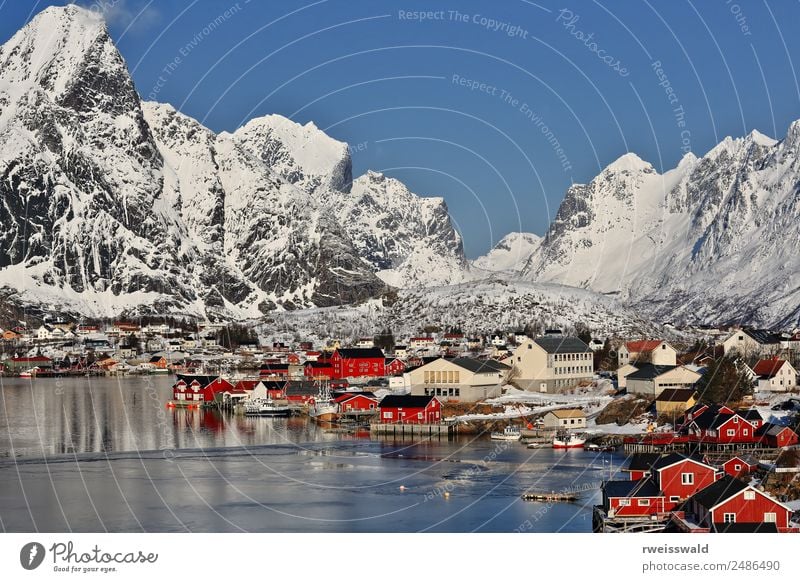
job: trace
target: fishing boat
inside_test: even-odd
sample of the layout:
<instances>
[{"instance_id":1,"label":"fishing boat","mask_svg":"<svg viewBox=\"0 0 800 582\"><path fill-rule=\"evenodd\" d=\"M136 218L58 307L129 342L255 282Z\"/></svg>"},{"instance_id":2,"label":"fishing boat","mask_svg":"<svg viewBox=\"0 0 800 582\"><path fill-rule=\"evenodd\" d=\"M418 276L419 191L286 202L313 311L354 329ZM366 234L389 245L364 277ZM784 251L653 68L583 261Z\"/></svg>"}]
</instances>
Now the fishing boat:
<instances>
[{"instance_id":1,"label":"fishing boat","mask_svg":"<svg viewBox=\"0 0 800 582\"><path fill-rule=\"evenodd\" d=\"M558 433L554 436L553 443L553 449L564 449L583 448L586 441L586 438L577 434L568 432L566 433Z\"/></svg>"},{"instance_id":2,"label":"fishing boat","mask_svg":"<svg viewBox=\"0 0 800 582\"><path fill-rule=\"evenodd\" d=\"M309 416L314 420L318 422L331 422L336 420L338 412L338 406L331 396L329 386L327 382L320 383L318 395L309 403Z\"/></svg>"},{"instance_id":3,"label":"fishing boat","mask_svg":"<svg viewBox=\"0 0 800 582\"><path fill-rule=\"evenodd\" d=\"M283 417L290 416L291 410L288 404L281 404L269 397L267 398L258 398L246 400L243 404L244 408L244 414L250 416L262 416Z\"/></svg>"},{"instance_id":4,"label":"fishing boat","mask_svg":"<svg viewBox=\"0 0 800 582\"><path fill-rule=\"evenodd\" d=\"M515 441L520 440L521 436L521 431L517 427L509 425L501 432L492 432L490 436L492 440L504 440Z\"/></svg>"}]
</instances>

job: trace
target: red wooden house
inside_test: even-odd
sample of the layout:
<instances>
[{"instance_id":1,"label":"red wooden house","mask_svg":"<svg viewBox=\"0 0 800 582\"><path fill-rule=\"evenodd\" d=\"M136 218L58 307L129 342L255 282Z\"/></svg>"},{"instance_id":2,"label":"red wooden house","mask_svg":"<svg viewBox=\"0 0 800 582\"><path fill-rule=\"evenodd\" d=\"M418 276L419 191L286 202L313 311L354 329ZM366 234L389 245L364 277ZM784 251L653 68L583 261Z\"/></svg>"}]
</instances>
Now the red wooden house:
<instances>
[{"instance_id":1,"label":"red wooden house","mask_svg":"<svg viewBox=\"0 0 800 582\"><path fill-rule=\"evenodd\" d=\"M700 415L695 417L690 423L688 428L690 440L697 442L721 444L744 443L752 443L756 441L755 434L756 429L751 422L735 412L729 413L708 409Z\"/></svg>"},{"instance_id":2,"label":"red wooden house","mask_svg":"<svg viewBox=\"0 0 800 582\"><path fill-rule=\"evenodd\" d=\"M629 517L643 517L667 512L665 496L651 478L634 481L609 481L603 484L603 508L608 518Z\"/></svg>"},{"instance_id":3,"label":"red wooden house","mask_svg":"<svg viewBox=\"0 0 800 582\"><path fill-rule=\"evenodd\" d=\"M228 391L232 391L235 387L229 382L222 378L214 376L179 376L178 380L173 387L173 400L178 404L201 404L213 402L217 393Z\"/></svg>"},{"instance_id":4,"label":"red wooden house","mask_svg":"<svg viewBox=\"0 0 800 582\"><path fill-rule=\"evenodd\" d=\"M666 499L665 505L668 510L672 509L675 505L691 496L698 491L715 482L717 478L717 469L697 459L678 453L671 453L663 456L652 465L652 478Z\"/></svg>"},{"instance_id":5,"label":"red wooden house","mask_svg":"<svg viewBox=\"0 0 800 582\"><path fill-rule=\"evenodd\" d=\"M727 475L738 478L746 476L756 470L758 466L758 461L749 455L738 455L722 463L722 468Z\"/></svg>"},{"instance_id":6,"label":"red wooden house","mask_svg":"<svg viewBox=\"0 0 800 582\"><path fill-rule=\"evenodd\" d=\"M374 377L385 376L385 358L382 350L375 348L340 348L335 350L330 359L330 362L333 367L333 378L337 379L355 377Z\"/></svg>"},{"instance_id":7,"label":"red wooden house","mask_svg":"<svg viewBox=\"0 0 800 582\"><path fill-rule=\"evenodd\" d=\"M388 395L379 403L380 422L386 424L398 423L403 424L432 424L439 423L441 419L441 405L438 399L432 396L394 395Z\"/></svg>"},{"instance_id":8,"label":"red wooden house","mask_svg":"<svg viewBox=\"0 0 800 582\"><path fill-rule=\"evenodd\" d=\"M645 478L651 475L652 465L661 458L662 453L634 453L631 457L627 465L620 471L627 473L631 481L637 481Z\"/></svg>"},{"instance_id":9,"label":"red wooden house","mask_svg":"<svg viewBox=\"0 0 800 582\"><path fill-rule=\"evenodd\" d=\"M761 426L756 432L756 437L760 443L767 447L778 448L790 446L798 444L798 435L791 428L768 423Z\"/></svg>"},{"instance_id":10,"label":"red wooden house","mask_svg":"<svg viewBox=\"0 0 800 582\"><path fill-rule=\"evenodd\" d=\"M330 362L326 361L319 362L315 361L306 361L303 368L304 377L309 380L332 380L334 371Z\"/></svg>"},{"instance_id":11,"label":"red wooden house","mask_svg":"<svg viewBox=\"0 0 800 582\"><path fill-rule=\"evenodd\" d=\"M356 394L343 394L334 399L338 406L340 414L358 416L375 413L378 408L379 401L372 393L360 393Z\"/></svg>"},{"instance_id":12,"label":"red wooden house","mask_svg":"<svg viewBox=\"0 0 800 582\"><path fill-rule=\"evenodd\" d=\"M395 358L385 358L385 376L396 376L401 375L405 371L406 365L402 360Z\"/></svg>"},{"instance_id":13,"label":"red wooden house","mask_svg":"<svg viewBox=\"0 0 800 582\"><path fill-rule=\"evenodd\" d=\"M791 526L790 521L792 510L766 494L735 478L725 475L716 482L693 495L684 505L684 510L687 516L690 527L689 531L710 531L714 532L735 531L776 531L780 532L799 531Z\"/></svg>"},{"instance_id":14,"label":"red wooden house","mask_svg":"<svg viewBox=\"0 0 800 582\"><path fill-rule=\"evenodd\" d=\"M300 362L300 356L297 354L292 352L292 353L287 354L286 359L287 363L292 364L299 364Z\"/></svg>"},{"instance_id":15,"label":"red wooden house","mask_svg":"<svg viewBox=\"0 0 800 582\"><path fill-rule=\"evenodd\" d=\"M261 378L278 379L288 379L289 375L289 364L277 363L264 363L259 370L259 375Z\"/></svg>"}]
</instances>

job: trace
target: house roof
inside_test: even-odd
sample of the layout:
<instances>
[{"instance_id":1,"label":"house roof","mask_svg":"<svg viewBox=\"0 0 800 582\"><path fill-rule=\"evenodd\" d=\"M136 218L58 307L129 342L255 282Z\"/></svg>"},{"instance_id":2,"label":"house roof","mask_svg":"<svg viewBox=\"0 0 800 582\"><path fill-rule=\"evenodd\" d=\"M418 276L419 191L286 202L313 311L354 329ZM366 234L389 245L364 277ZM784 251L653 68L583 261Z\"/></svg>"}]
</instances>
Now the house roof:
<instances>
[{"instance_id":1,"label":"house roof","mask_svg":"<svg viewBox=\"0 0 800 582\"><path fill-rule=\"evenodd\" d=\"M765 423L755 431L755 435L758 436L768 435L771 436L777 436L785 430L792 430L791 427L779 425L771 423Z\"/></svg>"},{"instance_id":2,"label":"house roof","mask_svg":"<svg viewBox=\"0 0 800 582\"><path fill-rule=\"evenodd\" d=\"M497 373L506 371L510 369L508 365L493 359L478 359L465 357L461 357L450 360L453 364L475 373Z\"/></svg>"},{"instance_id":3,"label":"house roof","mask_svg":"<svg viewBox=\"0 0 800 582\"><path fill-rule=\"evenodd\" d=\"M689 456L679 453L670 453L660 457L652 466L652 470L660 470L683 461L690 461L713 469L714 468L708 465L698 458Z\"/></svg>"},{"instance_id":4,"label":"house roof","mask_svg":"<svg viewBox=\"0 0 800 582\"><path fill-rule=\"evenodd\" d=\"M591 352L589 346L580 339L576 337L548 336L534 339L533 341L548 353L582 353Z\"/></svg>"},{"instance_id":5,"label":"house roof","mask_svg":"<svg viewBox=\"0 0 800 582\"><path fill-rule=\"evenodd\" d=\"M763 420L762 416L758 410L753 408L753 409L738 410L737 413L743 418L749 421L759 420Z\"/></svg>"},{"instance_id":6,"label":"house roof","mask_svg":"<svg viewBox=\"0 0 800 582\"><path fill-rule=\"evenodd\" d=\"M384 354L381 349L372 347L374 348L340 348L336 350L341 357L345 359L372 358L384 359Z\"/></svg>"},{"instance_id":7,"label":"house roof","mask_svg":"<svg viewBox=\"0 0 800 582\"><path fill-rule=\"evenodd\" d=\"M678 366L666 365L655 365L650 363L646 363L638 366L637 370L626 376L627 379L638 379L649 380L654 379L676 368Z\"/></svg>"},{"instance_id":8,"label":"house roof","mask_svg":"<svg viewBox=\"0 0 800 582\"><path fill-rule=\"evenodd\" d=\"M646 352L651 352L664 342L660 340L640 340L642 341L637 341L625 342L626 349L630 352L635 352L639 353Z\"/></svg>"},{"instance_id":9,"label":"house roof","mask_svg":"<svg viewBox=\"0 0 800 582\"><path fill-rule=\"evenodd\" d=\"M378 407L385 408L425 408L434 398L433 396L413 395L386 395L380 403Z\"/></svg>"},{"instance_id":10,"label":"house roof","mask_svg":"<svg viewBox=\"0 0 800 582\"><path fill-rule=\"evenodd\" d=\"M649 471L658 459L662 456L661 453L635 453L630 458L627 467L622 470L626 471Z\"/></svg>"},{"instance_id":11,"label":"house roof","mask_svg":"<svg viewBox=\"0 0 800 582\"><path fill-rule=\"evenodd\" d=\"M738 460L750 466L758 466L758 460L751 455L747 454L740 454L742 455L737 455L729 459L723 464L726 464L734 460Z\"/></svg>"},{"instance_id":12,"label":"house roof","mask_svg":"<svg viewBox=\"0 0 800 582\"><path fill-rule=\"evenodd\" d=\"M572 408L574 409L559 409L550 411L549 413L552 414L558 418L585 418L586 416L582 409Z\"/></svg>"},{"instance_id":13,"label":"house roof","mask_svg":"<svg viewBox=\"0 0 800 582\"><path fill-rule=\"evenodd\" d=\"M752 369L755 374L761 377L768 378L774 377L787 361L776 357L759 360Z\"/></svg>"},{"instance_id":14,"label":"house roof","mask_svg":"<svg viewBox=\"0 0 800 582\"><path fill-rule=\"evenodd\" d=\"M742 331L760 344L776 344L781 342L781 336L770 331L761 329L743 329Z\"/></svg>"},{"instance_id":15,"label":"house roof","mask_svg":"<svg viewBox=\"0 0 800 582\"><path fill-rule=\"evenodd\" d=\"M693 389L664 389L656 398L656 402L687 402L696 395L696 391Z\"/></svg>"},{"instance_id":16,"label":"house roof","mask_svg":"<svg viewBox=\"0 0 800 582\"><path fill-rule=\"evenodd\" d=\"M711 409L709 409L694 418L693 422L699 429L712 429L717 428L725 424L732 418L739 415L736 413L724 413Z\"/></svg>"},{"instance_id":17,"label":"house roof","mask_svg":"<svg viewBox=\"0 0 800 582\"><path fill-rule=\"evenodd\" d=\"M716 506L737 494L749 488L748 484L727 474L716 481L699 491L689 498L689 502L693 501L706 509L710 509Z\"/></svg>"},{"instance_id":18,"label":"house roof","mask_svg":"<svg viewBox=\"0 0 800 582\"><path fill-rule=\"evenodd\" d=\"M643 497L659 497L663 496L658 487L650 478L634 481L627 480L613 481L607 481L603 487L603 491L606 498Z\"/></svg>"}]
</instances>

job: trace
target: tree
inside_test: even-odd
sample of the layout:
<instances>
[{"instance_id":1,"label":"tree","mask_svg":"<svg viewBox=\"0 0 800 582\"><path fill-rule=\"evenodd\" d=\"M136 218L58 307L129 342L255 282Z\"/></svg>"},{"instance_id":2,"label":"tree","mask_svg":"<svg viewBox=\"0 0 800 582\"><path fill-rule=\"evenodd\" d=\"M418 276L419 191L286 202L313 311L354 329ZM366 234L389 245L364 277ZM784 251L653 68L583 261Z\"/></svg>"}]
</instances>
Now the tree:
<instances>
[{"instance_id":1,"label":"tree","mask_svg":"<svg viewBox=\"0 0 800 582\"><path fill-rule=\"evenodd\" d=\"M378 334L374 336L374 343L375 347L382 349L386 352L390 352L394 350L395 344L395 340L392 332L390 328L387 328Z\"/></svg>"},{"instance_id":2,"label":"tree","mask_svg":"<svg viewBox=\"0 0 800 582\"><path fill-rule=\"evenodd\" d=\"M575 323L575 332L578 338L588 345L591 341L592 337L590 328L585 324L581 322Z\"/></svg>"},{"instance_id":3,"label":"tree","mask_svg":"<svg viewBox=\"0 0 800 582\"><path fill-rule=\"evenodd\" d=\"M727 404L740 402L744 396L752 394L753 389L751 380L744 371L736 363L735 359L723 357L710 364L702 377L698 382L696 387L701 399L706 403Z\"/></svg>"}]
</instances>

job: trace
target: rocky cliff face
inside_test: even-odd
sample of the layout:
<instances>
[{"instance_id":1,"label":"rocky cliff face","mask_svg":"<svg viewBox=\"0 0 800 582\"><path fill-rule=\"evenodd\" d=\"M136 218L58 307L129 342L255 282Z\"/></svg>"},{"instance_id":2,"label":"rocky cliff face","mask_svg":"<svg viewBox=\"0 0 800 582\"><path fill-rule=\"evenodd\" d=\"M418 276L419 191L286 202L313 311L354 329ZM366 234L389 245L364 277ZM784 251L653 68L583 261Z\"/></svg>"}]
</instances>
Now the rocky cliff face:
<instances>
[{"instance_id":1,"label":"rocky cliff face","mask_svg":"<svg viewBox=\"0 0 800 582\"><path fill-rule=\"evenodd\" d=\"M101 21L85 9L71 6L46 9L0 49L0 285L14 290L16 303L45 304L98 315L112 315L124 310L212 312L238 316L256 315L268 309L346 303L379 294L384 286L357 254L344 229L311 196L273 171L262 157L258 157L228 136L219 136L166 105L141 104L124 62Z\"/></svg>"},{"instance_id":2,"label":"rocky cliff face","mask_svg":"<svg viewBox=\"0 0 800 582\"><path fill-rule=\"evenodd\" d=\"M352 180L352 164L347 144L332 139L312 124L300 125L278 115L270 115L250 122L230 136L235 142L268 165L271 170L309 194L337 220L352 241L358 254L387 284L397 287L415 287L457 283L461 281L467 268L461 237L452 226L446 205L442 198L419 197L399 181L373 171Z\"/></svg>"},{"instance_id":3,"label":"rocky cliff face","mask_svg":"<svg viewBox=\"0 0 800 582\"><path fill-rule=\"evenodd\" d=\"M666 321L727 321L782 326L798 325L800 290L793 281L800 269L800 259L790 242L800 237L800 170L798 159L800 122L794 122L784 139L778 142L756 132L739 139L727 138L699 160L689 153L676 168L662 174L630 153L614 163L588 184L570 188L542 244L526 266L525 275L529 279L556 282L619 295L627 303Z\"/></svg>"}]
</instances>

